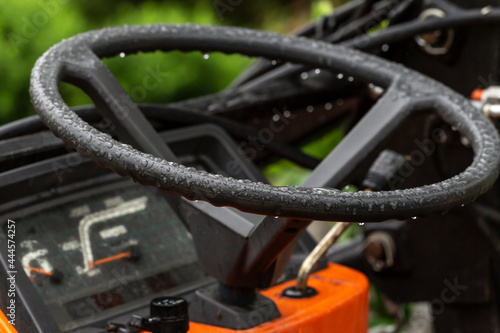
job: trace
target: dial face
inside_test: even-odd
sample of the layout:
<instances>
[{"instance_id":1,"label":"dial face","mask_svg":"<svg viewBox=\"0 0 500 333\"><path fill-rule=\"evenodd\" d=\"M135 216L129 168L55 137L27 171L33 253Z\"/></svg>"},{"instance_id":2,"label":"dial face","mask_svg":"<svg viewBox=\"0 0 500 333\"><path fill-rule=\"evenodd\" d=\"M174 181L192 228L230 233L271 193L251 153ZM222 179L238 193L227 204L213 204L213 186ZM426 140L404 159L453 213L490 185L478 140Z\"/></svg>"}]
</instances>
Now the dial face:
<instances>
[{"instance_id":1,"label":"dial face","mask_svg":"<svg viewBox=\"0 0 500 333\"><path fill-rule=\"evenodd\" d=\"M190 235L182 223L159 191L153 188L136 185L127 185L97 193L90 193L82 198L16 217L18 253L18 259L37 290L62 326L68 323L93 318L105 311L163 292L183 288L206 280L206 276L198 268L196 255Z\"/></svg>"}]
</instances>

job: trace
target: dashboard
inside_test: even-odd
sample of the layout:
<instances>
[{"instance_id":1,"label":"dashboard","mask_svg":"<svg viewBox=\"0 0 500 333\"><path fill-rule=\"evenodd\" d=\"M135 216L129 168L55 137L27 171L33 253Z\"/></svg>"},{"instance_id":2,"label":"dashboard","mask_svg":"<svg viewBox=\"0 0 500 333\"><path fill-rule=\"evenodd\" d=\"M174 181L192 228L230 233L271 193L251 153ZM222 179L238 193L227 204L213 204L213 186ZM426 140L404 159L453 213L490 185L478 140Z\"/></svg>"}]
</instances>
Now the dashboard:
<instances>
[{"instance_id":1,"label":"dashboard","mask_svg":"<svg viewBox=\"0 0 500 333\"><path fill-rule=\"evenodd\" d=\"M146 303L156 295L178 293L211 280L198 267L196 254L190 234L160 192L154 188L141 186L128 181L120 181L113 184L79 193L78 197L70 196L61 201L44 203L9 215L16 220L17 259L61 329L65 330L118 313Z\"/></svg>"}]
</instances>

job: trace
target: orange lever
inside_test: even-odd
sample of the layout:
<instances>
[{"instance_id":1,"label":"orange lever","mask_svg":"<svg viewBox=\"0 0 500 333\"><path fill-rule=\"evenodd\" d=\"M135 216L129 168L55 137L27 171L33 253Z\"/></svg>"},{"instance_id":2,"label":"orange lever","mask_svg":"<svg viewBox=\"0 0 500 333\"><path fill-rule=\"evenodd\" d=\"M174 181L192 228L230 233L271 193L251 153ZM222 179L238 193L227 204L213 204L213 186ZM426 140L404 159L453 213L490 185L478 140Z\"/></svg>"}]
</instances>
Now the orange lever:
<instances>
[{"instance_id":1,"label":"orange lever","mask_svg":"<svg viewBox=\"0 0 500 333\"><path fill-rule=\"evenodd\" d=\"M95 261L94 261L92 265L88 264L90 265L92 269L95 266L99 265L113 261L131 257L131 253L132 252L129 251L119 254L106 258Z\"/></svg>"},{"instance_id":2,"label":"orange lever","mask_svg":"<svg viewBox=\"0 0 500 333\"><path fill-rule=\"evenodd\" d=\"M49 272L35 267L27 266L24 268L30 269L30 270L35 272L41 274L49 276L52 276L52 272Z\"/></svg>"}]
</instances>

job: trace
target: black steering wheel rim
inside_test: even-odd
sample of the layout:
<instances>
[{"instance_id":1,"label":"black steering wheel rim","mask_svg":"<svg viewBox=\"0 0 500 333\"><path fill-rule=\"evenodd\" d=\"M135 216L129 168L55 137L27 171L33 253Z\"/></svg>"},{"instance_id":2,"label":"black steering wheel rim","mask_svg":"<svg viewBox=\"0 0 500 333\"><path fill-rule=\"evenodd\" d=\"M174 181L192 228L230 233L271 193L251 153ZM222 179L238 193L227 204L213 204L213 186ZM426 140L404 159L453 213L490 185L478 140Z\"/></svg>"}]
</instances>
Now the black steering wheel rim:
<instances>
[{"instance_id":1,"label":"black steering wheel rim","mask_svg":"<svg viewBox=\"0 0 500 333\"><path fill-rule=\"evenodd\" d=\"M443 212L472 201L489 189L497 179L500 160L500 139L494 126L464 98L441 84L396 64L350 49L311 40L246 29L195 25L143 25L111 28L81 34L55 45L38 60L32 72L30 92L35 109L47 126L67 144L104 167L110 168L119 175L130 177L141 184L155 186L166 192L176 193L192 200L205 200L217 206L232 206L247 212L293 218L335 221L376 222L393 218L400 219ZM122 52L129 53L169 50L234 53L284 60L347 73L386 88L388 93L400 107L397 114L404 118L411 112L434 107L441 117L468 138L474 151L473 163L460 174L435 184L405 190L345 193L325 188L285 186L281 187L228 178L185 167L139 151L100 132L79 118L64 102L58 91L58 84L67 71L81 71L84 78L87 70L95 68L99 57L115 56Z\"/></svg>"}]
</instances>

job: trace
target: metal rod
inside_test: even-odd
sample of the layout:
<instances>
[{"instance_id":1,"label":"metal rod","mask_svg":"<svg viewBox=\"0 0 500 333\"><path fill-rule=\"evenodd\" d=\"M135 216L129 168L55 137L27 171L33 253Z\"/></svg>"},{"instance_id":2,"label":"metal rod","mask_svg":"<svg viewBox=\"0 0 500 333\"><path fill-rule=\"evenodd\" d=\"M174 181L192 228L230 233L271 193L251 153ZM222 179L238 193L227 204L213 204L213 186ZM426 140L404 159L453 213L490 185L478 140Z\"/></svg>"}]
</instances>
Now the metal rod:
<instances>
[{"instance_id":1,"label":"metal rod","mask_svg":"<svg viewBox=\"0 0 500 333\"><path fill-rule=\"evenodd\" d=\"M302 264L298 274L296 287L298 290L305 291L307 288L307 282L310 274L313 268L326 253L329 249L347 229L351 223L347 222L337 222L332 228L322 239L304 261Z\"/></svg>"}]
</instances>

